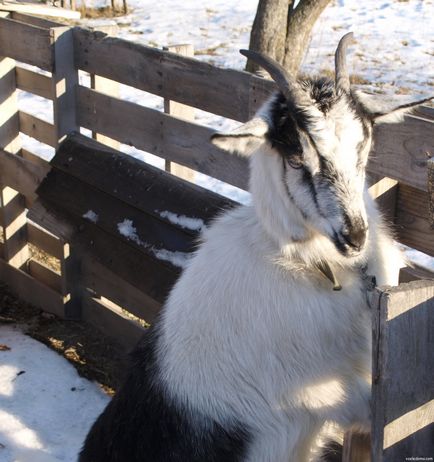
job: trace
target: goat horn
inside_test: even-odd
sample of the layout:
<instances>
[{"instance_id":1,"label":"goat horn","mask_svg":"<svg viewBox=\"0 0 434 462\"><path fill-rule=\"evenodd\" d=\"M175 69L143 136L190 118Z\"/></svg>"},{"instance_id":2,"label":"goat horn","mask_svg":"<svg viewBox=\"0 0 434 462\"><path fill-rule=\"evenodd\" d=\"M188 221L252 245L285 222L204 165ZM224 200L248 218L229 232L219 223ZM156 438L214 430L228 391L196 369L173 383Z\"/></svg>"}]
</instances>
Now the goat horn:
<instances>
[{"instance_id":1,"label":"goat horn","mask_svg":"<svg viewBox=\"0 0 434 462\"><path fill-rule=\"evenodd\" d=\"M250 50L240 49L241 54L255 62L266 70L270 75L280 90L287 98L291 98L301 102L304 95L297 81L275 60L261 53Z\"/></svg>"},{"instance_id":2,"label":"goat horn","mask_svg":"<svg viewBox=\"0 0 434 462\"><path fill-rule=\"evenodd\" d=\"M346 64L346 51L348 46L354 39L354 34L351 32L344 35L340 40L337 48L335 54L335 74L336 90L340 89L348 93L350 90L350 83L349 76Z\"/></svg>"}]
</instances>

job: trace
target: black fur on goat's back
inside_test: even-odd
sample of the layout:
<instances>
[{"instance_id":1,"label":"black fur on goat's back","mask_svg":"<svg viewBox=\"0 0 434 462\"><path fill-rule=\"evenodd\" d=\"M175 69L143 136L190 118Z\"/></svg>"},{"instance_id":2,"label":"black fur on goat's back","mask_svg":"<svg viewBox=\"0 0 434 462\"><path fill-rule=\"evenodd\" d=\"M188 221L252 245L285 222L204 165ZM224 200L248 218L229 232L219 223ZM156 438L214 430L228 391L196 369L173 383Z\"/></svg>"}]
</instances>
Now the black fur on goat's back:
<instances>
[{"instance_id":1,"label":"black fur on goat's back","mask_svg":"<svg viewBox=\"0 0 434 462\"><path fill-rule=\"evenodd\" d=\"M158 367L155 351L157 335L155 329L150 329L131 355L132 363L130 371L123 385L93 425L88 434L79 457L80 462L241 462L248 442L248 431L240 425L232 425L228 429L202 415L194 415L179 408L168 398L158 377ZM205 424L199 426L200 421Z\"/></svg>"}]
</instances>

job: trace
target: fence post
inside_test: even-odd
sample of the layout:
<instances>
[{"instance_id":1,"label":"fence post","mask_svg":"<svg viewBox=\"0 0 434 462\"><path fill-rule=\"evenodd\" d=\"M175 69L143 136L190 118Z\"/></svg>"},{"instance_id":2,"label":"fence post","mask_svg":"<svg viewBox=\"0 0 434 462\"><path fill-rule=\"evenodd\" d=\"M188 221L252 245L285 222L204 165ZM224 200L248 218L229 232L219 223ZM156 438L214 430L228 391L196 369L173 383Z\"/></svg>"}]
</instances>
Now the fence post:
<instances>
[{"instance_id":1,"label":"fence post","mask_svg":"<svg viewBox=\"0 0 434 462\"><path fill-rule=\"evenodd\" d=\"M73 29L69 27L56 27L50 29L51 35L54 64L53 62L52 86L54 121L57 145L70 133L79 131L76 114L77 110L76 95L76 90L79 82L78 77L78 71L74 63L74 48ZM61 262L62 291L64 307L64 315L66 319L81 319L81 293L82 289L81 280L81 261L69 243L63 241L63 254Z\"/></svg>"},{"instance_id":2,"label":"fence post","mask_svg":"<svg viewBox=\"0 0 434 462\"><path fill-rule=\"evenodd\" d=\"M432 366L434 362L434 281L419 280L393 287L376 288L371 306L373 311L373 369L372 392L372 457L374 462L390 462L410 460L432 460L434 453L433 429L434 425L434 401L433 396L434 370Z\"/></svg>"},{"instance_id":3,"label":"fence post","mask_svg":"<svg viewBox=\"0 0 434 462\"><path fill-rule=\"evenodd\" d=\"M165 97L164 102L164 112L182 119L189 121L194 121L195 116L193 107L182 104L171 100ZM165 165L165 170L177 176L192 182L195 180L195 171L186 167L180 165L166 160ZM163 50L179 54L185 56L190 57L194 57L194 49L193 45L187 44L175 45L163 47Z\"/></svg>"},{"instance_id":4,"label":"fence post","mask_svg":"<svg viewBox=\"0 0 434 462\"><path fill-rule=\"evenodd\" d=\"M430 158L427 163L427 187L428 191L429 211L429 222L432 229L434 229L434 158Z\"/></svg>"},{"instance_id":5,"label":"fence post","mask_svg":"<svg viewBox=\"0 0 434 462\"><path fill-rule=\"evenodd\" d=\"M1 247L2 256L5 261L16 268L26 270L29 257L27 238L25 199L22 195L8 186L0 184L0 225L3 237L3 243ZM15 61L7 57L0 57L0 148L10 153L19 155L21 147L19 137L19 120L17 100L15 69Z\"/></svg>"}]
</instances>

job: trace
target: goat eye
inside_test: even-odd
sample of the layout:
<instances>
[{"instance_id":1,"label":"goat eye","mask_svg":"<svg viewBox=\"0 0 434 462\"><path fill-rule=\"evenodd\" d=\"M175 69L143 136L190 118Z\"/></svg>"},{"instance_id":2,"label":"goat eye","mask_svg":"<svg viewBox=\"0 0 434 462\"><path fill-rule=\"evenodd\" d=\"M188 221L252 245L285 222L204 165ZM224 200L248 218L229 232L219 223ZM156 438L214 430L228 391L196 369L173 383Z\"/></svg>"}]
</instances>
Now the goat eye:
<instances>
[{"instance_id":1,"label":"goat eye","mask_svg":"<svg viewBox=\"0 0 434 462\"><path fill-rule=\"evenodd\" d=\"M296 152L288 155L286 158L287 161L290 166L295 169L300 169L303 165L303 157L301 152Z\"/></svg>"}]
</instances>

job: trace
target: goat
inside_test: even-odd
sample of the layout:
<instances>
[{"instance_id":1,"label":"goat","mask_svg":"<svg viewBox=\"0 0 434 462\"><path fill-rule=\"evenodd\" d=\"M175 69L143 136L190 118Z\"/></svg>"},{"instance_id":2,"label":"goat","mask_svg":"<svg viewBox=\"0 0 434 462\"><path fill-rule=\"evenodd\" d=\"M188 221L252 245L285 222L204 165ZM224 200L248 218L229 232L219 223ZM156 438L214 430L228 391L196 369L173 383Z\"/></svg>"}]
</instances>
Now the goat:
<instances>
[{"instance_id":1,"label":"goat","mask_svg":"<svg viewBox=\"0 0 434 462\"><path fill-rule=\"evenodd\" d=\"M376 102L375 98L352 90L344 58L352 34L342 37L335 54L336 82L323 78L297 81L272 59L251 51L241 51L268 71L279 89L250 121L229 134L213 134L211 142L222 149L250 157L252 204L224 212L203 232L200 246L172 290L157 322L151 327L132 353L132 367L125 383L91 428L80 455L80 462L304 462L311 459L314 444L324 425L331 422L344 430L355 425L369 432L370 420L371 323L365 288L366 274L375 275L378 284L398 284L397 275L403 261L367 191L365 173L374 122L386 122L424 101L397 107Z\"/></svg>"}]
</instances>

